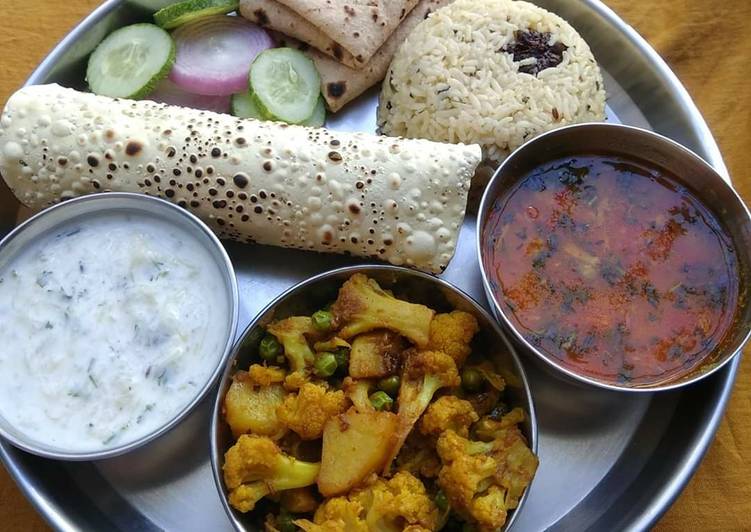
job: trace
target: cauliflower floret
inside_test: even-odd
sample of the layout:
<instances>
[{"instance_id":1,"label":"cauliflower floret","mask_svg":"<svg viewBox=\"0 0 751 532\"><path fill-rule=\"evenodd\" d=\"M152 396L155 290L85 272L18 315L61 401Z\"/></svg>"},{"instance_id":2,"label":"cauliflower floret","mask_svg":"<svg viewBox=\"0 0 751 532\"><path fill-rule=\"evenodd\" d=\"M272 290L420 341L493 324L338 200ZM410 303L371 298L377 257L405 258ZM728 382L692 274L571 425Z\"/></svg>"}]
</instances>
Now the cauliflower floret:
<instances>
[{"instance_id":1,"label":"cauliflower floret","mask_svg":"<svg viewBox=\"0 0 751 532\"><path fill-rule=\"evenodd\" d=\"M244 513L252 511L259 500L269 494L269 492L263 483L254 483L250 484L242 484L229 492L228 499L230 505L239 511Z\"/></svg>"},{"instance_id":2,"label":"cauliflower floret","mask_svg":"<svg viewBox=\"0 0 751 532\"><path fill-rule=\"evenodd\" d=\"M284 490L308 486L315 483L321 464L297 460L283 453L275 443L267 437L251 435L242 435L237 441L225 454L223 469L225 483L229 491L229 503L241 512L252 511L259 500L269 494Z\"/></svg>"},{"instance_id":3,"label":"cauliflower floret","mask_svg":"<svg viewBox=\"0 0 751 532\"><path fill-rule=\"evenodd\" d=\"M252 364L248 370L247 375L249 381L258 386L268 386L283 382L286 374L284 370L280 368L272 366L265 366L257 364Z\"/></svg>"},{"instance_id":4,"label":"cauliflower floret","mask_svg":"<svg viewBox=\"0 0 751 532\"><path fill-rule=\"evenodd\" d=\"M307 337L315 337L319 334L313 325L310 317L295 316L276 321L267 326L267 331L278 339L284 349L284 355L288 360L291 369L296 372L304 370L313 364L315 356L308 343Z\"/></svg>"},{"instance_id":5,"label":"cauliflower floret","mask_svg":"<svg viewBox=\"0 0 751 532\"><path fill-rule=\"evenodd\" d=\"M313 523L306 520L299 520L294 523L308 532L351 531L403 532L406 528L414 532L436 530L439 522L439 513L421 481L407 472L398 472L391 480L378 479L368 487L352 491L348 495L329 499L316 512Z\"/></svg>"},{"instance_id":6,"label":"cauliflower floret","mask_svg":"<svg viewBox=\"0 0 751 532\"><path fill-rule=\"evenodd\" d=\"M353 500L349 500L345 497L335 497L324 502L318 509L315 514L313 523L306 519L297 520L293 523L307 532L369 532L368 524L361 517L365 512L365 508L357 501Z\"/></svg>"},{"instance_id":7,"label":"cauliflower floret","mask_svg":"<svg viewBox=\"0 0 751 532\"><path fill-rule=\"evenodd\" d=\"M416 383L435 380L435 384L439 384L439 388L445 386L458 386L460 382L457 367L454 361L444 353L440 351L420 351L413 349L406 352L406 362L403 373L404 375L403 383L408 382Z\"/></svg>"},{"instance_id":8,"label":"cauliflower floret","mask_svg":"<svg viewBox=\"0 0 751 532\"><path fill-rule=\"evenodd\" d=\"M502 527L507 517L507 508L505 505L505 491L496 485L492 485L481 495L476 496L472 504L472 514L475 521L480 525L479 527L482 532L488 532L495 531ZM493 525L483 525L483 523L499 523L502 516L504 522L497 528Z\"/></svg>"},{"instance_id":9,"label":"cauliflower floret","mask_svg":"<svg viewBox=\"0 0 751 532\"><path fill-rule=\"evenodd\" d=\"M467 437L469 433L469 426L480 419L470 402L451 395L447 395L439 398L430 405L421 419L419 429L422 434L438 436L445 430L450 429L463 437Z\"/></svg>"},{"instance_id":10,"label":"cauliflower floret","mask_svg":"<svg viewBox=\"0 0 751 532\"><path fill-rule=\"evenodd\" d=\"M310 382L309 378L304 372L300 371L296 371L289 374L285 377L283 386L286 390L291 391L297 391L305 385L305 384Z\"/></svg>"},{"instance_id":11,"label":"cauliflower floret","mask_svg":"<svg viewBox=\"0 0 751 532\"><path fill-rule=\"evenodd\" d=\"M422 526L429 530L435 529L438 521L438 510L421 481L408 472L399 472L387 481L379 480L368 490L361 492L364 497L373 496L367 519L373 528L377 530L381 524L385 528L392 524L417 525Z\"/></svg>"},{"instance_id":12,"label":"cauliflower floret","mask_svg":"<svg viewBox=\"0 0 751 532\"><path fill-rule=\"evenodd\" d=\"M396 469L400 471L407 471L416 476L427 478L437 478L441 467L441 463L435 449L435 439L421 436L414 432L412 432L405 442L396 459Z\"/></svg>"},{"instance_id":13,"label":"cauliflower floret","mask_svg":"<svg viewBox=\"0 0 751 532\"><path fill-rule=\"evenodd\" d=\"M492 531L500 529L505 524L507 511L517 507L519 499L533 477L537 467L537 459L528 448L521 433L515 424L498 431L494 440L488 442L471 441L450 430L443 432L438 440L436 448L443 465L439 473L438 484L449 499L452 509L466 519L477 525L480 531Z\"/></svg>"},{"instance_id":14,"label":"cauliflower floret","mask_svg":"<svg viewBox=\"0 0 751 532\"><path fill-rule=\"evenodd\" d=\"M483 441L491 441L499 437L499 435L504 434L506 429L515 425L522 423L525 419L525 415L523 409L517 407L506 414L499 420L495 420L488 417L483 417L477 425L475 431L477 438Z\"/></svg>"},{"instance_id":15,"label":"cauliflower floret","mask_svg":"<svg viewBox=\"0 0 751 532\"><path fill-rule=\"evenodd\" d=\"M311 383L307 383L302 386L297 394L287 396L277 411L280 420L290 429L295 432L304 440L311 440L321 438L324 426L328 419L345 411L348 405L348 400L342 390L332 391L327 391L325 387Z\"/></svg>"},{"instance_id":16,"label":"cauliflower floret","mask_svg":"<svg viewBox=\"0 0 751 532\"><path fill-rule=\"evenodd\" d=\"M376 329L388 329L403 335L419 347L425 347L429 341L430 323L434 315L434 311L423 305L411 303L396 298L385 291L373 280L362 274L353 274L341 287L337 299L331 308L337 326L342 327L337 336L346 340L362 333Z\"/></svg>"},{"instance_id":17,"label":"cauliflower floret","mask_svg":"<svg viewBox=\"0 0 751 532\"><path fill-rule=\"evenodd\" d=\"M481 439L489 439L495 446L494 455L501 455L504 459L504 464L496 473L496 477L501 485L506 488L505 501L509 508L515 508L526 487L530 483L538 464L538 459L530 450L524 437L518 428L518 424L523 422L525 418L524 411L520 408L515 408L499 421L495 421L488 419L481 420L477 428L477 437Z\"/></svg>"},{"instance_id":18,"label":"cauliflower floret","mask_svg":"<svg viewBox=\"0 0 751 532\"><path fill-rule=\"evenodd\" d=\"M459 368L462 365L471 352L470 342L479 329L478 322L474 316L466 312L456 310L446 314L437 314L433 319L430 326L430 337L427 349L444 352L453 358Z\"/></svg>"},{"instance_id":19,"label":"cauliflower floret","mask_svg":"<svg viewBox=\"0 0 751 532\"><path fill-rule=\"evenodd\" d=\"M451 357L439 351L419 351L412 349L405 352L406 360L403 370L398 398L398 405L399 426L395 443L390 457L383 471L388 471L393 460L397 455L413 427L428 406L434 395L440 388L458 386L460 382L458 371L455 363Z\"/></svg>"},{"instance_id":20,"label":"cauliflower floret","mask_svg":"<svg viewBox=\"0 0 751 532\"><path fill-rule=\"evenodd\" d=\"M353 404L358 412L370 412L375 410L369 398L369 394L370 390L373 385L370 380L364 379L355 380L350 377L346 377L342 383L342 388L349 399Z\"/></svg>"},{"instance_id":21,"label":"cauliflower floret","mask_svg":"<svg viewBox=\"0 0 751 532\"><path fill-rule=\"evenodd\" d=\"M262 366L252 365L249 372L239 371L233 376L233 380L225 396L223 407L225 418L235 438L249 432L277 439L281 438L288 430L277 416L277 408L284 402L285 392L281 385L270 383L284 378L284 373L275 368L266 368Z\"/></svg>"},{"instance_id":22,"label":"cauliflower floret","mask_svg":"<svg viewBox=\"0 0 751 532\"><path fill-rule=\"evenodd\" d=\"M438 477L438 484L446 495L453 510L466 519L477 524L482 531L499 530L506 521L506 507L500 503L489 516L486 511L486 504L479 508L476 505L476 498L486 495L489 487L493 485L493 478L497 465L495 460L486 454L492 451L492 444L475 445L448 429L438 440L437 450L443 464Z\"/></svg>"}]
</instances>

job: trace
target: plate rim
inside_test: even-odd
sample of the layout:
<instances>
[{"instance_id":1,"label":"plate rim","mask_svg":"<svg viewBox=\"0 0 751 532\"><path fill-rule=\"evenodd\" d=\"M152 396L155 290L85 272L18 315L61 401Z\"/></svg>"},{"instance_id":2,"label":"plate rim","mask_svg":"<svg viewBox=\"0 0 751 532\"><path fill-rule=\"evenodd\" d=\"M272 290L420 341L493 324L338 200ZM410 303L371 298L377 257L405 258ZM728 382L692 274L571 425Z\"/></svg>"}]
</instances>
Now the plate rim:
<instances>
[{"instance_id":1,"label":"plate rim","mask_svg":"<svg viewBox=\"0 0 751 532\"><path fill-rule=\"evenodd\" d=\"M567 0L580 3L597 15L607 24L628 39L648 61L656 76L660 78L674 102L683 108L692 128L696 134L704 153L700 155L730 182L730 177L719 148L703 116L684 86L662 57L657 52L634 28L600 0ZM673 504L694 474L713 440L733 389L742 353L713 377L719 391L716 404L703 428L697 434L696 443L682 458L674 477L667 479L652 501L631 524L629 528L644 530L651 528ZM8 452L10 445L7 441L0 439L0 459L20 490L50 526L57 530L73 531L79 528L61 505L49 499L32 483L25 480L22 466L13 459ZM36 84L51 72L63 56L79 39L81 34L128 0L106 0L77 23L51 50L25 81L24 86Z\"/></svg>"}]
</instances>

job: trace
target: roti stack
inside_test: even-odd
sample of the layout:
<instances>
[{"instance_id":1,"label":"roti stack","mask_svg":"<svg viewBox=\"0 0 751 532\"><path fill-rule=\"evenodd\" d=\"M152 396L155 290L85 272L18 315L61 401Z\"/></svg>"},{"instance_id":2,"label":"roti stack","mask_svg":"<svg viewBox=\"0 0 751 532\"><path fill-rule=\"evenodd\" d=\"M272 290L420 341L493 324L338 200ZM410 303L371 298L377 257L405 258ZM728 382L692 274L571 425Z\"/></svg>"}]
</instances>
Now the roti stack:
<instances>
[{"instance_id":1,"label":"roti stack","mask_svg":"<svg viewBox=\"0 0 751 532\"><path fill-rule=\"evenodd\" d=\"M479 146L448 145L422 140L407 140L357 133L347 133L253 120L243 120L227 115L143 101L108 98L51 85L23 87L10 98L0 119L0 173L19 201L37 210L74 196L105 191L134 192L163 197L190 210L210 225L222 237L277 246L371 257L436 273L445 269L454 252L465 211L470 181L482 155Z\"/></svg>"},{"instance_id":2,"label":"roti stack","mask_svg":"<svg viewBox=\"0 0 751 532\"><path fill-rule=\"evenodd\" d=\"M452 2L449 0L376 0L365 3L354 3L348 0L240 0L240 13L253 22L278 32L280 44L301 49L314 61L322 79L322 92L330 110L335 112L383 79L393 56L412 30L433 11Z\"/></svg>"},{"instance_id":3,"label":"roti stack","mask_svg":"<svg viewBox=\"0 0 751 532\"><path fill-rule=\"evenodd\" d=\"M338 61L351 67L360 68L366 63L388 38L407 14L413 9L419 0L380 0L364 3L353 2L349 0L318 1L312 0L244 0L239 4L242 15L256 23L297 38L333 57Z\"/></svg>"}]
</instances>

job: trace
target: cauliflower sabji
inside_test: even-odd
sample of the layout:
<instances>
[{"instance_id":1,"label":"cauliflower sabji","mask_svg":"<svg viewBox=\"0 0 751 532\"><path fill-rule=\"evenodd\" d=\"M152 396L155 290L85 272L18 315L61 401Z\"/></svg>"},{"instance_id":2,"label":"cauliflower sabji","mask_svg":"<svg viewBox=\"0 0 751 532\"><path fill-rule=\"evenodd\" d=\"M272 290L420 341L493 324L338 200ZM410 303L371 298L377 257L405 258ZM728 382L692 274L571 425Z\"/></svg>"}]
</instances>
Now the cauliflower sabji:
<instances>
[{"instance_id":1,"label":"cauliflower sabji","mask_svg":"<svg viewBox=\"0 0 751 532\"><path fill-rule=\"evenodd\" d=\"M258 360L245 371L236 372L224 400L224 416L236 441L225 453L223 471L230 504L241 513L256 510L265 518L265 530L322 532L349 531L430 531L463 523L481 532L502 529L509 511L516 508L538 465L519 427L526 417L522 409L509 410L503 402L504 380L471 344L480 327L473 314L457 310L439 314L426 306L398 298L361 273L353 275L343 284L334 303L310 316L292 316L270 323L258 347Z\"/></svg>"}]
</instances>

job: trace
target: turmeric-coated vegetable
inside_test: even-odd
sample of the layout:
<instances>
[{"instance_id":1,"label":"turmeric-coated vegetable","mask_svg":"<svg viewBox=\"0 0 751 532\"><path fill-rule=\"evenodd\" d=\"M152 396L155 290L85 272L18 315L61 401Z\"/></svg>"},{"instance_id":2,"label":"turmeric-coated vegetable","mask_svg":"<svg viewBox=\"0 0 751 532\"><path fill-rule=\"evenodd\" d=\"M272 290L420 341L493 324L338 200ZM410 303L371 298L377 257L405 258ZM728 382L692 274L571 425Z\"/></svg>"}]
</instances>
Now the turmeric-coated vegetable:
<instances>
[{"instance_id":1,"label":"turmeric-coated vegetable","mask_svg":"<svg viewBox=\"0 0 751 532\"><path fill-rule=\"evenodd\" d=\"M284 348L284 355L288 360L292 371L302 371L313 364L315 356L313 352L308 344L306 336L316 335L318 331L314 328L310 317L304 317L296 316L274 322L267 326L267 330L270 334L274 335Z\"/></svg>"},{"instance_id":2,"label":"turmeric-coated vegetable","mask_svg":"<svg viewBox=\"0 0 751 532\"><path fill-rule=\"evenodd\" d=\"M225 454L223 469L225 484L230 491L229 500L233 507L242 512L252 511L259 500L269 494L288 489L304 487L315 483L321 464L299 461L287 455L269 438L255 435L242 435L237 441Z\"/></svg>"},{"instance_id":3,"label":"turmeric-coated vegetable","mask_svg":"<svg viewBox=\"0 0 751 532\"><path fill-rule=\"evenodd\" d=\"M471 340L480 329L476 318L467 312L455 310L449 313L436 315L431 322L430 331L430 337L427 349L441 351L453 358L459 368L471 352Z\"/></svg>"},{"instance_id":4,"label":"turmeric-coated vegetable","mask_svg":"<svg viewBox=\"0 0 751 532\"><path fill-rule=\"evenodd\" d=\"M275 440L280 438L288 431L277 415L277 408L284 401L285 391L279 383L284 379L284 373L277 368L268 368L257 365L252 365L247 372L239 371L233 377L233 381L226 394L224 401L224 410L225 418L236 438L243 434L251 432L259 435L268 436Z\"/></svg>"},{"instance_id":5,"label":"turmeric-coated vegetable","mask_svg":"<svg viewBox=\"0 0 751 532\"><path fill-rule=\"evenodd\" d=\"M412 532L437 530L439 521L438 510L421 481L408 472L399 472L389 480L379 478L372 485L352 492L345 496L331 498L321 505L315 514L313 522L306 520L298 520L294 523L307 532L353 531L400 532L407 530Z\"/></svg>"},{"instance_id":6,"label":"turmeric-coated vegetable","mask_svg":"<svg viewBox=\"0 0 751 532\"><path fill-rule=\"evenodd\" d=\"M450 429L462 436L467 437L469 433L469 426L478 421L479 417L472 406L472 404L453 395L447 395L439 398L430 405L420 420L420 424L419 429L422 434L438 436L444 431Z\"/></svg>"},{"instance_id":7,"label":"turmeric-coated vegetable","mask_svg":"<svg viewBox=\"0 0 751 532\"><path fill-rule=\"evenodd\" d=\"M491 441L472 441L459 435L452 430L445 430L438 439L436 448L443 464L438 477L438 484L448 498L454 511L477 526L481 532L498 530L505 523L507 511L517 507L520 498L533 477L539 461L530 450L516 424L508 422L506 427L498 427Z\"/></svg>"},{"instance_id":8,"label":"turmeric-coated vegetable","mask_svg":"<svg viewBox=\"0 0 751 532\"><path fill-rule=\"evenodd\" d=\"M386 465L385 472L389 468L391 461L395 458L413 427L428 406L434 395L441 388L459 386L460 380L456 365L453 359L444 353L437 351L423 351L411 350L406 356L405 366L402 373L401 384L398 399L399 430L397 436L397 442L393 449L391 458Z\"/></svg>"},{"instance_id":9,"label":"turmeric-coated vegetable","mask_svg":"<svg viewBox=\"0 0 751 532\"><path fill-rule=\"evenodd\" d=\"M387 293L376 282L362 274L355 274L341 286L337 299L331 309L338 325L342 327L337 336L346 340L359 334L377 329L388 329L403 335L419 347L424 347L428 344L430 332L430 323L433 318L434 311L425 306L398 299Z\"/></svg>"},{"instance_id":10,"label":"turmeric-coated vegetable","mask_svg":"<svg viewBox=\"0 0 751 532\"><path fill-rule=\"evenodd\" d=\"M354 408L350 408L346 413L330 418L325 427L323 434L322 461L321 470L318 480L318 488L322 495L327 496L340 495L357 486L371 474L382 468L392 446L398 423L396 414L383 411L359 412Z\"/></svg>"},{"instance_id":11,"label":"turmeric-coated vegetable","mask_svg":"<svg viewBox=\"0 0 751 532\"><path fill-rule=\"evenodd\" d=\"M345 411L348 403L343 391L339 390L333 391L328 391L322 385L307 383L302 386L297 394L287 396L277 411L280 420L290 429L297 433L302 439L309 440L317 439L322 436L324 426L328 419Z\"/></svg>"}]
</instances>

